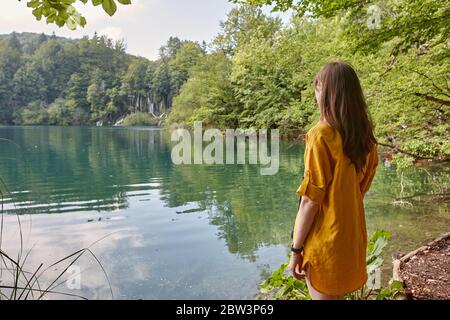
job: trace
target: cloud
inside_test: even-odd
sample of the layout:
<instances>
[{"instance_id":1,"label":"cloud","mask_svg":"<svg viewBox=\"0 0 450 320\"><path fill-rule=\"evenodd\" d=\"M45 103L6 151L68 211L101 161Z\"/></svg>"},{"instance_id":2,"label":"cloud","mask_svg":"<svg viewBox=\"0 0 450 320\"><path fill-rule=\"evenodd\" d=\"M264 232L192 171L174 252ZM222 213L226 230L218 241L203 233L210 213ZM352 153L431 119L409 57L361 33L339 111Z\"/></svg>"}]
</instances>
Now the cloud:
<instances>
[{"instance_id":1,"label":"cloud","mask_svg":"<svg viewBox=\"0 0 450 320\"><path fill-rule=\"evenodd\" d=\"M38 21L32 16L31 9L26 7L26 1L9 0L2 2L2 9L0 13L0 33L9 33L13 31L22 32L33 32L50 34L54 32L59 36L74 38L80 38L86 35L92 37L95 32L99 34L106 34L115 40L125 38L129 53L153 59L158 58L158 50L167 40L171 36L177 36L181 38L200 42L204 40L208 42L213 39L220 29L219 21L225 19L227 13L234 5L227 0L132 0L132 5L118 5L118 9L114 17L109 17L100 6L94 7L90 2L84 6L79 0L75 7L87 18L87 27L79 28L75 31L70 31L66 27L60 28L54 25L47 25L45 21Z\"/></svg>"}]
</instances>

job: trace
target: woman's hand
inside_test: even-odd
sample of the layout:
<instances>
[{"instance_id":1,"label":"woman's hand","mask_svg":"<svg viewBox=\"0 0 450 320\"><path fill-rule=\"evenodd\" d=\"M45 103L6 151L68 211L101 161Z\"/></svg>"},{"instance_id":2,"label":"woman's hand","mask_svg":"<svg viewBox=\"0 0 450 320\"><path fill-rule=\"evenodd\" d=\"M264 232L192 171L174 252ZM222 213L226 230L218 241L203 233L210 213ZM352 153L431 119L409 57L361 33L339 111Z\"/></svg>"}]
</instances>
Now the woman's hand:
<instances>
[{"instance_id":1,"label":"woman's hand","mask_svg":"<svg viewBox=\"0 0 450 320\"><path fill-rule=\"evenodd\" d=\"M307 241L307 237L312 227L316 215L320 209L320 205L312 200L305 195L301 198L301 203L299 208L294 226L294 230L292 240L292 244L293 248L302 248L306 245ZM293 250L297 252L292 252L289 267L290 270L295 279L301 280L305 278L305 275L302 269L303 259L303 252L301 251Z\"/></svg>"},{"instance_id":2,"label":"woman's hand","mask_svg":"<svg viewBox=\"0 0 450 320\"><path fill-rule=\"evenodd\" d=\"M303 254L296 253L292 253L291 255L290 262L288 267L291 272L293 277L298 280L302 280L305 278L305 274L303 273L301 269L303 262Z\"/></svg>"}]
</instances>

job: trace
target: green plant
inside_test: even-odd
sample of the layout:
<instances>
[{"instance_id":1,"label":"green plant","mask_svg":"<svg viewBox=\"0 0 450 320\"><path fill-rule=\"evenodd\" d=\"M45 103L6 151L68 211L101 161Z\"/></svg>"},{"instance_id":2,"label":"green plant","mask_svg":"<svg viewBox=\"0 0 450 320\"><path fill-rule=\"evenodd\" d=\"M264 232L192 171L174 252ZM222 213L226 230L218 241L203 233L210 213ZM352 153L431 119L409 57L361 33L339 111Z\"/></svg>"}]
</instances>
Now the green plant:
<instances>
[{"instance_id":1,"label":"green plant","mask_svg":"<svg viewBox=\"0 0 450 320\"><path fill-rule=\"evenodd\" d=\"M88 0L29 0L27 2L27 6L33 9L32 13L38 21L45 17L47 23L53 23L61 27L65 25L71 30L75 30L79 26L83 27L86 25L86 21L85 17L81 15L73 5L74 4L80 2L87 4ZM103 10L109 15L113 16L117 9L117 5L114 0L91 0L92 4L95 6L102 5ZM131 4L131 0L117 0L120 4L127 5Z\"/></svg>"},{"instance_id":2,"label":"green plant","mask_svg":"<svg viewBox=\"0 0 450 320\"><path fill-rule=\"evenodd\" d=\"M382 288L376 288L375 280L377 271L379 271L383 263L382 255L385 248L391 238L391 234L389 232L381 230L376 230L370 239L367 245L367 256L366 260L367 268L367 272L369 276L369 279L363 288L346 296L346 299L353 300L364 300L373 299L380 300L397 298L396 297L400 294L403 289L402 283L394 280L388 287Z\"/></svg>"},{"instance_id":3,"label":"green plant","mask_svg":"<svg viewBox=\"0 0 450 320\"><path fill-rule=\"evenodd\" d=\"M305 280L295 280L292 276L287 274L287 269L288 263L284 263L268 278L260 285L261 299L302 300L310 300L311 298L308 293L307 285ZM369 275L369 279L372 279L383 263L382 255L383 251L391 237L391 233L381 230L377 230L371 237L367 246L367 271ZM351 300L365 300L372 299L381 300L398 298L403 290L403 286L401 282L397 281L392 281L388 287L382 288L374 288L374 284L369 280L365 287L360 290L346 295L344 299Z\"/></svg>"},{"instance_id":4,"label":"green plant","mask_svg":"<svg viewBox=\"0 0 450 320\"><path fill-rule=\"evenodd\" d=\"M139 112L129 115L124 119L123 124L126 126L157 126L160 120L156 118L150 114L148 113Z\"/></svg>"},{"instance_id":5,"label":"green plant","mask_svg":"<svg viewBox=\"0 0 450 320\"><path fill-rule=\"evenodd\" d=\"M266 299L270 299L297 300L309 300L311 299L308 292L307 286L305 281L301 280L297 280L290 275L286 274L288 263L284 263L266 280L260 285L260 293L262 294L262 298Z\"/></svg>"}]
</instances>

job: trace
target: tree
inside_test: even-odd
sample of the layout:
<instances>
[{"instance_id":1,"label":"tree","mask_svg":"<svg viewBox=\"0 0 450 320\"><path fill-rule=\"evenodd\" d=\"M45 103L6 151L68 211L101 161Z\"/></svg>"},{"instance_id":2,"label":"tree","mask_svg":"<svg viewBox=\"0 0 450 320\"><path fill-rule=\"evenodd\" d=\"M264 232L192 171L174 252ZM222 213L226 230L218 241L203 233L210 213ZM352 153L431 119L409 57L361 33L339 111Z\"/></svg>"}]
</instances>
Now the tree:
<instances>
[{"instance_id":1,"label":"tree","mask_svg":"<svg viewBox=\"0 0 450 320\"><path fill-rule=\"evenodd\" d=\"M21 109L19 113L15 115L14 123L22 125L40 125L48 123L48 111L47 107L43 102L39 101L33 101L25 107Z\"/></svg>"},{"instance_id":2,"label":"tree","mask_svg":"<svg viewBox=\"0 0 450 320\"><path fill-rule=\"evenodd\" d=\"M53 37L48 38L43 34L22 33L14 35L15 41L23 44L22 53L8 45L12 35L0 36L7 41L0 41L0 124L37 123L39 118L46 124L92 124L99 120L106 124L114 123L129 112L165 112L182 83L187 80L190 67L196 63L199 55L204 54L197 45L188 41L178 42L173 37L168 46L171 58L165 62L161 60L152 61L126 54L124 42L115 42L103 36L94 35L92 39L86 37L76 40ZM51 108L50 117L45 117L42 110ZM176 69L176 83L170 82ZM42 43L37 50L33 49L38 43ZM179 48L181 53L177 58ZM25 51L24 46L30 47Z\"/></svg>"},{"instance_id":3,"label":"tree","mask_svg":"<svg viewBox=\"0 0 450 320\"><path fill-rule=\"evenodd\" d=\"M161 108L160 106L161 111L168 108L171 104L171 88L172 90L171 81L171 75L169 67L166 63L162 63L156 68L152 82L155 96L158 102L162 104Z\"/></svg>"},{"instance_id":4,"label":"tree","mask_svg":"<svg viewBox=\"0 0 450 320\"><path fill-rule=\"evenodd\" d=\"M121 92L122 82L128 69L134 70L134 66L128 67L134 62L140 61L144 64L140 72L140 76L133 80L133 90L137 90L143 97L139 97L142 109L146 108L147 96L153 95L147 81L147 65L151 63L146 59L133 57L125 53L123 42L114 42L108 38L95 36L91 39L86 37L79 40L74 40L52 37L47 38L44 34L23 33L3 36L6 41L0 41L0 104L0 123L4 124L21 123L36 123L40 119L46 123L54 124L62 122L55 120L62 110L66 110L63 123L80 124L91 124L97 120L113 122L126 111L126 103L125 96L135 94L135 92ZM48 122L41 112L43 108L48 109L56 100L60 100L57 104L53 105L51 121ZM17 43L21 43L23 54L16 48L12 48L8 45L11 38ZM31 121L33 112L35 112L35 120ZM35 50L40 42L39 48Z\"/></svg>"},{"instance_id":5,"label":"tree","mask_svg":"<svg viewBox=\"0 0 450 320\"><path fill-rule=\"evenodd\" d=\"M195 121L203 121L203 124L223 128L232 128L237 127L239 122L237 110L238 110L238 104L235 98L231 81L231 61L227 58L223 52L218 52L203 56L197 65L190 71L190 79L182 86L180 94L174 100L173 107L167 120L169 124L186 124L192 126Z\"/></svg>"},{"instance_id":6,"label":"tree","mask_svg":"<svg viewBox=\"0 0 450 320\"><path fill-rule=\"evenodd\" d=\"M171 79L172 95L177 96L181 87L188 79L190 70L196 65L204 54L204 52L198 43L188 41L188 42L183 43L172 60L168 63L171 71Z\"/></svg>"},{"instance_id":7,"label":"tree","mask_svg":"<svg viewBox=\"0 0 450 320\"><path fill-rule=\"evenodd\" d=\"M284 56L289 53L280 45L272 46L266 41L262 42L257 42L240 49L235 55L231 79L234 85L236 97L241 103L241 108L238 112L241 127L273 128L278 126L285 114L292 112L290 107L293 105L300 110L298 103L302 97L302 90L304 90L304 83L295 83L295 66L293 56ZM284 61L289 61L290 65L284 65ZM305 125L296 121L295 125ZM285 126L284 129L289 128Z\"/></svg>"},{"instance_id":8,"label":"tree","mask_svg":"<svg viewBox=\"0 0 450 320\"><path fill-rule=\"evenodd\" d=\"M181 47L183 42L177 37L170 37L166 44L159 49L159 54L160 58L163 62L167 62L175 57L178 51Z\"/></svg>"},{"instance_id":9,"label":"tree","mask_svg":"<svg viewBox=\"0 0 450 320\"><path fill-rule=\"evenodd\" d=\"M90 105L87 99L87 92L89 84L89 78L87 74L75 73L71 75L71 76L69 81L67 85L67 99L69 104L74 111L73 115L74 119L73 120L75 124L84 124L89 123L89 117Z\"/></svg>"},{"instance_id":10,"label":"tree","mask_svg":"<svg viewBox=\"0 0 450 320\"><path fill-rule=\"evenodd\" d=\"M181 87L189 78L189 73L191 68L196 65L199 59L206 53L198 43L191 41L183 41L176 37L170 37L166 44L160 48L160 59L148 67L145 81L151 92L147 97L150 100L149 105L151 112L163 113L172 106L173 98L178 95ZM154 108L155 104L158 107Z\"/></svg>"},{"instance_id":11,"label":"tree","mask_svg":"<svg viewBox=\"0 0 450 320\"><path fill-rule=\"evenodd\" d=\"M229 12L225 21L221 22L221 33L213 40L213 45L216 50L220 50L229 55L233 55L235 49L246 43L253 38L257 37L262 39L271 38L275 33L281 29L282 24L281 19L269 17L263 14L262 10L252 6L244 5L233 9Z\"/></svg>"},{"instance_id":12,"label":"tree","mask_svg":"<svg viewBox=\"0 0 450 320\"><path fill-rule=\"evenodd\" d=\"M245 0L248 4L260 6L272 5L276 11L286 11L293 8L299 16L309 16L313 18L341 16L345 16L345 23L348 37L351 41L352 49L358 51L377 50L383 44L391 40L395 40L394 54L412 47L418 47L422 45L433 45L448 41L450 33L450 7L447 0L409 0L389 1L385 0L374 3L370 0L357 1L351 0L268 0ZM231 0L235 2L242 2L239 0Z\"/></svg>"},{"instance_id":13,"label":"tree","mask_svg":"<svg viewBox=\"0 0 450 320\"><path fill-rule=\"evenodd\" d=\"M41 101L45 103L47 102L47 85L44 79L39 72L37 65L32 63L27 63L20 67L15 74L12 82L13 86L14 100L16 107L19 108L26 106L29 102L36 101Z\"/></svg>"},{"instance_id":14,"label":"tree","mask_svg":"<svg viewBox=\"0 0 450 320\"><path fill-rule=\"evenodd\" d=\"M40 47L33 56L32 61L45 83L46 91L47 95L46 99L47 103L50 103L62 95L72 74L78 69L78 60L75 52L69 53L63 45L58 40L49 40Z\"/></svg>"},{"instance_id":15,"label":"tree","mask_svg":"<svg viewBox=\"0 0 450 320\"><path fill-rule=\"evenodd\" d=\"M128 110L135 113L139 111L144 111L144 107L147 106L148 100L150 94L149 89L146 84L146 79L148 67L148 63L143 59L138 59L129 65L127 71L122 78L122 85L121 90L122 94L127 97L128 105Z\"/></svg>"},{"instance_id":16,"label":"tree","mask_svg":"<svg viewBox=\"0 0 450 320\"><path fill-rule=\"evenodd\" d=\"M22 58L20 52L12 48L2 41L0 41L0 123L4 123L8 124L12 123L13 118L13 114L15 106L12 92L14 88L13 80L15 74L20 67L22 62Z\"/></svg>"},{"instance_id":17,"label":"tree","mask_svg":"<svg viewBox=\"0 0 450 320\"><path fill-rule=\"evenodd\" d=\"M107 92L108 102L104 111L103 119L110 123L114 123L114 120L117 118L117 114L119 114L124 104L123 101L123 95L121 95L120 90L119 88L115 87L114 87L106 91Z\"/></svg>"},{"instance_id":18,"label":"tree","mask_svg":"<svg viewBox=\"0 0 450 320\"><path fill-rule=\"evenodd\" d=\"M105 81L103 80L102 73L100 69L96 69L93 74L91 79L91 83L87 90L87 94L86 98L90 105L90 109L91 115L93 121L97 121L102 118L104 114L103 110L106 104L106 96L105 98L106 92Z\"/></svg>"},{"instance_id":19,"label":"tree","mask_svg":"<svg viewBox=\"0 0 450 320\"><path fill-rule=\"evenodd\" d=\"M48 38L44 33L41 33L39 36L38 41L37 39L36 49L40 49L39 48L43 43L47 42Z\"/></svg>"},{"instance_id":20,"label":"tree","mask_svg":"<svg viewBox=\"0 0 450 320\"><path fill-rule=\"evenodd\" d=\"M59 125L64 126L73 124L73 114L74 110L70 106L65 100L60 98L55 100L47 109L48 113L48 118L49 124L55 125Z\"/></svg>"},{"instance_id":21,"label":"tree","mask_svg":"<svg viewBox=\"0 0 450 320\"><path fill-rule=\"evenodd\" d=\"M154 87L154 78L157 67L157 63L152 61L148 64L147 69L145 75L145 85L148 92L149 108L149 112L154 113L155 109L156 101L156 95Z\"/></svg>"},{"instance_id":22,"label":"tree","mask_svg":"<svg viewBox=\"0 0 450 320\"><path fill-rule=\"evenodd\" d=\"M61 27L65 25L71 30L75 30L79 26L84 27L87 21L75 8L72 4L80 2L84 4L88 4L88 0L27 0L27 6L33 9L32 13L39 21L44 17L47 23L53 23ZM92 0L91 3L95 6L102 5L103 9L108 15L113 16L118 8L115 0ZM117 0L118 3L125 5L131 4L131 0Z\"/></svg>"},{"instance_id":23,"label":"tree","mask_svg":"<svg viewBox=\"0 0 450 320\"><path fill-rule=\"evenodd\" d=\"M13 32L10 37L8 42L8 46L20 52L22 51L22 46L16 32Z\"/></svg>"}]
</instances>

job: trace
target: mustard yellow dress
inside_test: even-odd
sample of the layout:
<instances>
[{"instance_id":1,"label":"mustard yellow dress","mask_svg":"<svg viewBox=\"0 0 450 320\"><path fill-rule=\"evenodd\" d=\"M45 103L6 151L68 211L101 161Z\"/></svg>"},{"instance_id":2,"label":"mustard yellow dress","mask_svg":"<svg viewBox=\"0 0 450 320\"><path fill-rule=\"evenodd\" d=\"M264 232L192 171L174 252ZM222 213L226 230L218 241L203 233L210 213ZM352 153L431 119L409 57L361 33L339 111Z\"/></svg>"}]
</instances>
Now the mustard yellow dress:
<instances>
[{"instance_id":1,"label":"mustard yellow dress","mask_svg":"<svg viewBox=\"0 0 450 320\"><path fill-rule=\"evenodd\" d=\"M344 154L341 137L338 131L324 123L320 122L306 134L306 147L304 159L305 165L304 179L297 191L298 195L305 195L315 202L320 204L320 209L304 244L304 255L303 270L309 263L309 268L311 285L319 292L330 295L339 295L352 292L363 287L367 280L366 263L366 255L367 235L363 199L371 184L378 164L378 157L376 145L368 155L366 164L358 175L350 159Z\"/></svg>"}]
</instances>

